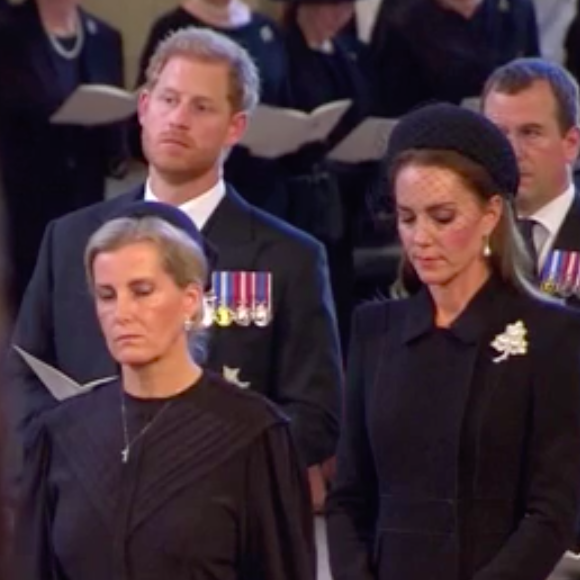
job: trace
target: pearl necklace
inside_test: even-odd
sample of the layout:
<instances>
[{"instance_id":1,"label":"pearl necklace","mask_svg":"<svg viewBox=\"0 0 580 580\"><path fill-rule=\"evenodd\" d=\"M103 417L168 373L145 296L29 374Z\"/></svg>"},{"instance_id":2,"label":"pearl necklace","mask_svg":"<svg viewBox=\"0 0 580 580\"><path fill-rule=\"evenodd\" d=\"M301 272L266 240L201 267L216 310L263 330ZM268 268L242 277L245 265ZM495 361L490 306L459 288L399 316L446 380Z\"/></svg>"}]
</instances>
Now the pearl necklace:
<instances>
[{"instance_id":1,"label":"pearl necklace","mask_svg":"<svg viewBox=\"0 0 580 580\"><path fill-rule=\"evenodd\" d=\"M84 31L84 27L78 14L76 16L76 40L74 46L70 49L68 49L62 44L57 35L56 35L47 29L44 30L52 47L58 55L67 60L73 60L77 58L82 50L85 38Z\"/></svg>"}]
</instances>

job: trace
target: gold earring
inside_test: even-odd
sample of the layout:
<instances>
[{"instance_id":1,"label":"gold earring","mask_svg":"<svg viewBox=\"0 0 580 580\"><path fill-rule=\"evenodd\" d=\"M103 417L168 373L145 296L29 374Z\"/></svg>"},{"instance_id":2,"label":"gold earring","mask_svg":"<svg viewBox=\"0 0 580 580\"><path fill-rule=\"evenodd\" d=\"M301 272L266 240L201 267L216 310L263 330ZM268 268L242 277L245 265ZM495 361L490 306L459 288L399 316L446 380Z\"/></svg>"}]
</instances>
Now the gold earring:
<instances>
[{"instance_id":1,"label":"gold earring","mask_svg":"<svg viewBox=\"0 0 580 580\"><path fill-rule=\"evenodd\" d=\"M485 258L489 258L492 254L492 250L490 244L489 236L485 236L484 238L483 255Z\"/></svg>"},{"instance_id":2,"label":"gold earring","mask_svg":"<svg viewBox=\"0 0 580 580\"><path fill-rule=\"evenodd\" d=\"M184 322L184 326L185 332L190 333L193 328L193 321L190 319L186 319Z\"/></svg>"}]
</instances>

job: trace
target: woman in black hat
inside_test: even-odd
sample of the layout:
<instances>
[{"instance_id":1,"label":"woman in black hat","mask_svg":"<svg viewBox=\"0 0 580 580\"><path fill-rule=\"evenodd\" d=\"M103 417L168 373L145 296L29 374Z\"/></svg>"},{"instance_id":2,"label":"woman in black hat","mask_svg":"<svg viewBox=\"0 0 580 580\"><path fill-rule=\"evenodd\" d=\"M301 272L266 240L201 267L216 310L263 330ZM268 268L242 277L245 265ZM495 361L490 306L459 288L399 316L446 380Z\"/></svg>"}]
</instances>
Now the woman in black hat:
<instances>
[{"instance_id":1,"label":"woman in black hat","mask_svg":"<svg viewBox=\"0 0 580 580\"><path fill-rule=\"evenodd\" d=\"M235 369L225 369L234 385L201 367L199 360L208 270L201 236L187 216L178 209L158 203L141 202L125 208L93 234L85 252L85 266L99 321L110 352L120 366L120 377L67 400L43 416L42 424L27 442L22 503L17 526L17 578L29 580L209 580L314 580L315 567L311 510L304 473L291 440L287 420L260 396L244 391Z\"/></svg>"},{"instance_id":2,"label":"woman in black hat","mask_svg":"<svg viewBox=\"0 0 580 580\"><path fill-rule=\"evenodd\" d=\"M529 259L515 225L512 204L518 181L517 163L508 141L491 123L478 114L452 105L432 105L405 116L393 133L386 160L386 173L397 209L398 228L404 252L401 286L414 291L403 300L370 304L356 311L349 365L345 425L339 446L337 479L327 505L331 564L336 580L500 580L544 580L567 548L572 546L580 491L580 320L563 306L543 300L528 282Z\"/></svg>"}]
</instances>

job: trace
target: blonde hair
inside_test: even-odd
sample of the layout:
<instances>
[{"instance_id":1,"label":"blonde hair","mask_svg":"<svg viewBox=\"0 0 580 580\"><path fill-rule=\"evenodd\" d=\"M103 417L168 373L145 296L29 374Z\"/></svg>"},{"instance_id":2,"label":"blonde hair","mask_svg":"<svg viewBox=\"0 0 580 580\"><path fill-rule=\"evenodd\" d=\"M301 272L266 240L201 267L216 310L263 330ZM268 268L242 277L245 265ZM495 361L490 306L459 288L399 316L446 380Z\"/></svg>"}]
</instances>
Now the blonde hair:
<instances>
[{"instance_id":1,"label":"blonde hair","mask_svg":"<svg viewBox=\"0 0 580 580\"><path fill-rule=\"evenodd\" d=\"M229 100L235 113L241 112L249 114L254 110L259 100L260 84L258 69L247 51L239 45L224 35L207 29L203 29L191 26L181 29L171 34L160 42L150 60L146 72L145 89L152 90L155 86L164 68L171 59L179 56L196 61L221 64L227 65L229 72L229 81L230 87Z\"/></svg>"},{"instance_id":2,"label":"blonde hair","mask_svg":"<svg viewBox=\"0 0 580 580\"><path fill-rule=\"evenodd\" d=\"M153 245L159 253L163 269L180 289L184 289L191 284L198 286L203 290L208 278L208 264L202 249L194 240L185 233L162 219L152 216L136 218L117 218L105 223L90 238L84 254L85 275L92 291L94 287L93 265L96 258L100 253L115 251L136 243L147 242ZM202 329L204 310L202 302L198 311L192 319L193 328L190 334L190 345L197 361L202 360L205 356L205 334Z\"/></svg>"}]
</instances>

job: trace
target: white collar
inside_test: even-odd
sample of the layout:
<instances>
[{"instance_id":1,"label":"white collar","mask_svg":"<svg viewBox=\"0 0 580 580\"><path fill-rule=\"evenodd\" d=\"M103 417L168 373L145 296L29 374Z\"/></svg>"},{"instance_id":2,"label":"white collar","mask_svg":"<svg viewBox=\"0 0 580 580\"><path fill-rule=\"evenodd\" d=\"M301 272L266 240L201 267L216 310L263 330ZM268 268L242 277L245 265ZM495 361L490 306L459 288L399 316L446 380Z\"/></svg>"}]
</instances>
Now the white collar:
<instances>
[{"instance_id":1,"label":"white collar","mask_svg":"<svg viewBox=\"0 0 580 580\"><path fill-rule=\"evenodd\" d=\"M550 237L555 236L558 232L574 200L575 189L572 179L569 185L564 192L545 205L529 217L543 226L548 233Z\"/></svg>"},{"instance_id":2,"label":"white collar","mask_svg":"<svg viewBox=\"0 0 580 580\"><path fill-rule=\"evenodd\" d=\"M223 179L219 179L215 185L207 191L179 206L179 208L190 217L200 231L201 230L222 200L226 193L226 188ZM160 200L156 197L151 188L150 178L146 181L144 201L160 202Z\"/></svg>"}]
</instances>

